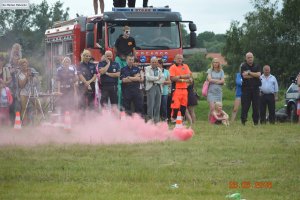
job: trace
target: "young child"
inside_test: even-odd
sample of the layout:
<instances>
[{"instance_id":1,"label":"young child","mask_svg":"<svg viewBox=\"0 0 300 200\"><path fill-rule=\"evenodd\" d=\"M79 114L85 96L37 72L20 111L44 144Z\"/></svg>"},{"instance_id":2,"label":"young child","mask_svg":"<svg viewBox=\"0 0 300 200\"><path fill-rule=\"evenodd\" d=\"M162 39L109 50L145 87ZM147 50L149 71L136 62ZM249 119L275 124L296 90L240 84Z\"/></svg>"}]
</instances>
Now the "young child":
<instances>
[{"instance_id":1,"label":"young child","mask_svg":"<svg viewBox=\"0 0 300 200\"><path fill-rule=\"evenodd\" d=\"M12 103L13 101L11 93L8 87L5 86L5 84L4 80L0 79L0 126L6 125L9 126L10 124L9 107Z\"/></svg>"},{"instance_id":2,"label":"young child","mask_svg":"<svg viewBox=\"0 0 300 200\"><path fill-rule=\"evenodd\" d=\"M224 111L222 109L222 103L220 102L215 102L215 106L213 111L210 116L210 123L215 124L223 124L227 126L229 125L229 118L228 114Z\"/></svg>"}]
</instances>

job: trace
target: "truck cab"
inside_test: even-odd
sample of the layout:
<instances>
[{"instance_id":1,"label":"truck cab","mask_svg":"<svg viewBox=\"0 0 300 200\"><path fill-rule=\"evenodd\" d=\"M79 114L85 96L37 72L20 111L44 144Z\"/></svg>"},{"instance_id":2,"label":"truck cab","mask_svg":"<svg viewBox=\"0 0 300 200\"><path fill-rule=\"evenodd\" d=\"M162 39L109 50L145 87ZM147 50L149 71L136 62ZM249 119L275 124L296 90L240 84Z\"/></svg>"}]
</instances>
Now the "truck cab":
<instances>
[{"instance_id":1,"label":"truck cab","mask_svg":"<svg viewBox=\"0 0 300 200\"><path fill-rule=\"evenodd\" d=\"M148 65L152 56L161 57L164 61L165 65L171 65L176 54L183 54L183 49L188 49L196 46L196 25L191 21L183 21L180 12L172 12L170 8L114 8L109 12L105 12L100 15L87 17L81 16L71 20L57 23L45 32L46 54L45 60L47 68L46 70L50 77L54 77L56 66L60 63L56 61L61 57L69 56L74 65L78 65L81 57L80 54L85 49L89 49L95 62L99 62L103 54L106 50L110 50L114 52L114 45L117 38L122 34L122 30L125 25L129 26L131 30L131 36L136 40L136 55L142 65Z\"/></svg>"}]
</instances>

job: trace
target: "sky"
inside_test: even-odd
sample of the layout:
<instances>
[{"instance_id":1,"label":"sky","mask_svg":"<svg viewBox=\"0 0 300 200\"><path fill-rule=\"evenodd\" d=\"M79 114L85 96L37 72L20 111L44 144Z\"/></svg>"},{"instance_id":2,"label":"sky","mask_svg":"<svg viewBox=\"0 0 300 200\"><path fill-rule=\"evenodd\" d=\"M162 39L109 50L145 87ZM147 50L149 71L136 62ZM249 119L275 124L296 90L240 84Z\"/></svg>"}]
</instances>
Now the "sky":
<instances>
[{"instance_id":1,"label":"sky","mask_svg":"<svg viewBox=\"0 0 300 200\"><path fill-rule=\"evenodd\" d=\"M249 12L255 10L249 0L148 0L148 6L161 7L167 5L174 11L180 12L182 16L183 20L190 20L195 22L197 26L197 33L201 33L205 31L211 31L217 34L224 33L230 28L230 23L235 20L242 22L244 22L245 14ZM88 16L94 15L93 0L61 0L61 2L64 2L64 8L69 7L70 9L69 13L71 19L75 17L77 13L81 15ZM113 0L104 0L105 4L105 11L110 11L113 6ZM136 7L142 7L142 0L136 0ZM47 0L49 5L53 5L57 0ZM29 0L30 3L41 3L41 0Z\"/></svg>"}]
</instances>

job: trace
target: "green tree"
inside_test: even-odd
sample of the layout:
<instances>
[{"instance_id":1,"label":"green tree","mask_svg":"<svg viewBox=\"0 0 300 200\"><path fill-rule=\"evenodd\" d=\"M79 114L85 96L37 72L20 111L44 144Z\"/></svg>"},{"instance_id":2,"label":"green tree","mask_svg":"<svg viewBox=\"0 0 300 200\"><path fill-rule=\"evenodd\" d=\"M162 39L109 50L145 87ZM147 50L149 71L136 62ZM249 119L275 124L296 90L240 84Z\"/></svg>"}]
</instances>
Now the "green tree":
<instances>
[{"instance_id":1,"label":"green tree","mask_svg":"<svg viewBox=\"0 0 300 200\"><path fill-rule=\"evenodd\" d=\"M0 10L0 27L3 31L0 35L0 51L9 51L13 43L21 43L23 51L23 57L30 59L30 65L36 69L41 73L45 72L44 71L43 63L44 51L44 35L46 30L53 25L54 21L60 20L67 20L69 8L65 10L63 8L63 3L57 1L53 6L49 6L46 0L44 0L39 4L31 4L29 10Z\"/></svg>"},{"instance_id":2,"label":"green tree","mask_svg":"<svg viewBox=\"0 0 300 200\"><path fill-rule=\"evenodd\" d=\"M213 52L217 53L221 52L221 51L225 44L225 34L214 34L214 32L204 31L206 32L201 33L197 35L197 47L202 48L206 48L208 52Z\"/></svg>"},{"instance_id":3,"label":"green tree","mask_svg":"<svg viewBox=\"0 0 300 200\"><path fill-rule=\"evenodd\" d=\"M227 74L228 74L229 78L226 80L227 84L232 89L235 85L235 73L239 71L239 67L243 59L243 52L242 47L241 40L243 36L242 28L239 27L239 22L237 21L233 21L232 23L231 21L230 29L227 31L226 36L226 44L224 48L223 49L222 53L226 58L228 65L229 66L224 69Z\"/></svg>"},{"instance_id":4,"label":"green tree","mask_svg":"<svg viewBox=\"0 0 300 200\"><path fill-rule=\"evenodd\" d=\"M210 63L208 59L206 59L205 54L201 53L196 53L189 57L184 60L188 63L191 70L191 71L195 72L206 71L209 64Z\"/></svg>"},{"instance_id":5,"label":"green tree","mask_svg":"<svg viewBox=\"0 0 300 200\"><path fill-rule=\"evenodd\" d=\"M283 7L282 11L280 15L279 38L279 45L278 54L282 56L278 61L282 67L281 74L282 77L287 83L288 77L297 75L299 71L300 65L300 22L300 0L283 0Z\"/></svg>"},{"instance_id":6,"label":"green tree","mask_svg":"<svg viewBox=\"0 0 300 200\"><path fill-rule=\"evenodd\" d=\"M254 53L256 63L258 63L262 66L266 64L270 65L272 69L272 73L277 77L281 86L284 86L288 83L290 75L294 74L297 69L299 61L300 41L299 33L300 29L299 24L300 4L298 0L284 1L283 9L279 11L277 6L278 2L273 3L269 0L253 0L254 11L247 14L245 18L245 23L240 26L238 22L233 22L229 30L226 34L226 43L223 50L223 54L231 68L229 71L229 76L234 76L234 73L238 71L236 68L243 60L245 54L250 51ZM234 85L228 84L232 87Z\"/></svg>"}]
</instances>

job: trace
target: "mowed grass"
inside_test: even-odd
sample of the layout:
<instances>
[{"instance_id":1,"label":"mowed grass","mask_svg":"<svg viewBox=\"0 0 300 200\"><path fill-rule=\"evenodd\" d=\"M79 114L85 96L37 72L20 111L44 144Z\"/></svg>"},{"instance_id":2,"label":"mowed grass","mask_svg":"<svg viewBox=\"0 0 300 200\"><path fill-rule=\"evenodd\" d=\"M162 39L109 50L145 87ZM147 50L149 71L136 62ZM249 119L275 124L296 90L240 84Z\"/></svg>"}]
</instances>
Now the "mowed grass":
<instances>
[{"instance_id":1,"label":"mowed grass","mask_svg":"<svg viewBox=\"0 0 300 200\"><path fill-rule=\"evenodd\" d=\"M151 200L166 199L174 200L191 199L216 200L225 199L225 195L240 192L245 199L272 200L286 200L300 199L300 130L299 125L290 123L254 127L249 123L244 127L238 122L228 127L211 125L203 121L199 121L194 126L195 134L193 138L184 142L177 141L155 142L144 144L96 145L50 145L31 147L20 147L14 146L0 147L0 199L111 199L129 200L136 199L147 199ZM272 182L272 188L255 188L255 183ZM229 188L229 182L237 182L239 187L234 189ZM242 187L242 182L250 182L251 188ZM178 188L171 188L172 184L178 184Z\"/></svg>"}]
</instances>

